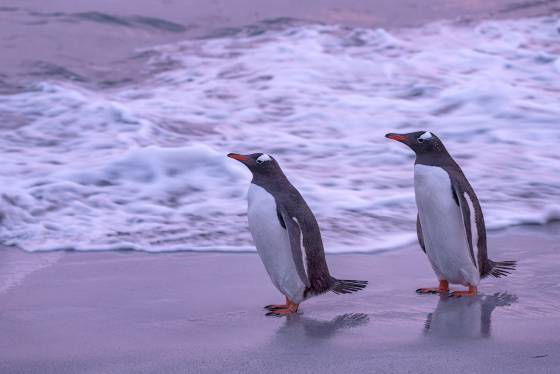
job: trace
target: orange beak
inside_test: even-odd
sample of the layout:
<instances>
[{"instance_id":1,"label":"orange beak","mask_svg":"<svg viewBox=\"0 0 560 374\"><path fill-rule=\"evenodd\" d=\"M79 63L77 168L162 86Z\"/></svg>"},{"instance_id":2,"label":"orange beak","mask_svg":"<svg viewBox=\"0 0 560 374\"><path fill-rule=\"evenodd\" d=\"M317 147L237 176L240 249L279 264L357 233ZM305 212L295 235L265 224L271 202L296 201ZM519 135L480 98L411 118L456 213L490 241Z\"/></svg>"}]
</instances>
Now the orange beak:
<instances>
[{"instance_id":1,"label":"orange beak","mask_svg":"<svg viewBox=\"0 0 560 374\"><path fill-rule=\"evenodd\" d=\"M248 160L248 157L238 154L234 153L230 153L226 156L228 157L239 161L244 161Z\"/></svg>"},{"instance_id":2,"label":"orange beak","mask_svg":"<svg viewBox=\"0 0 560 374\"><path fill-rule=\"evenodd\" d=\"M401 142L405 142L407 139L407 137L403 135L391 133L389 133L384 136L387 137L387 138Z\"/></svg>"}]
</instances>

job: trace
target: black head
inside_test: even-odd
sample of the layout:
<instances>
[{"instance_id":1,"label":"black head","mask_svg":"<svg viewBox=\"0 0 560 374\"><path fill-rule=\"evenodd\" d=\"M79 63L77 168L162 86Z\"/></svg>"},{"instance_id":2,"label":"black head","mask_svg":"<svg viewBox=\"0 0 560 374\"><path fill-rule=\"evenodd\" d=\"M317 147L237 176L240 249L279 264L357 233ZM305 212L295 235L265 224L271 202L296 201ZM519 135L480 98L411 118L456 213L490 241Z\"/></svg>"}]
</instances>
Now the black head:
<instances>
[{"instance_id":1,"label":"black head","mask_svg":"<svg viewBox=\"0 0 560 374\"><path fill-rule=\"evenodd\" d=\"M254 177L273 177L283 175L283 173L279 165L275 159L271 156L267 154L263 153L256 153L245 155L234 153L229 153L227 156L236 160L244 164L252 173Z\"/></svg>"},{"instance_id":2,"label":"black head","mask_svg":"<svg viewBox=\"0 0 560 374\"><path fill-rule=\"evenodd\" d=\"M429 154L433 155L442 154L448 154L441 140L434 134L428 131L418 131L413 133L400 134L390 133L385 135L387 138L398 141L405 144L415 152L417 156Z\"/></svg>"}]
</instances>

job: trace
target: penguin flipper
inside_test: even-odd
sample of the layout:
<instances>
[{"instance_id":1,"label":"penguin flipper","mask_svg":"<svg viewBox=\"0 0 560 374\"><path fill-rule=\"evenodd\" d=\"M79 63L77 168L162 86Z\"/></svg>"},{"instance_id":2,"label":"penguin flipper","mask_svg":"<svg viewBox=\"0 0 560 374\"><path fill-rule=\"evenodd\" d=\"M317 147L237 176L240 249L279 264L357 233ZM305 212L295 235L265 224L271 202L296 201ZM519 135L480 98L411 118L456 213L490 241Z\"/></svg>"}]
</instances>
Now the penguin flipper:
<instances>
[{"instance_id":1,"label":"penguin flipper","mask_svg":"<svg viewBox=\"0 0 560 374\"><path fill-rule=\"evenodd\" d=\"M303 253L301 246L302 240L301 241L302 234L298 223L291 218L285 209L279 206L276 211L284 224L283 227L288 231L288 235L292 252L292 256L299 276L308 289L310 285L308 276L305 269Z\"/></svg>"},{"instance_id":2,"label":"penguin flipper","mask_svg":"<svg viewBox=\"0 0 560 374\"><path fill-rule=\"evenodd\" d=\"M329 291L333 287L334 282L331 276L326 262L322 240L318 224L313 214L299 193L299 208L294 209L290 209L284 204L278 204L283 218L287 225L294 258L299 263L303 263L306 276L306 280L304 282L308 287L305 294L311 293L313 295L320 294Z\"/></svg>"},{"instance_id":3,"label":"penguin flipper","mask_svg":"<svg viewBox=\"0 0 560 374\"><path fill-rule=\"evenodd\" d=\"M454 198L461 211L468 243L471 255L475 264L479 270L481 278L491 275L495 277L505 276L515 269L516 261L508 261L494 262L488 258L486 231L482 210L478 199L474 190L464 175L459 166L455 164L455 166L446 168L451 180ZM470 223L474 221L475 226L473 231L477 233L475 241L472 228ZM474 214L474 220L470 219ZM476 249L476 256L473 250Z\"/></svg>"},{"instance_id":4,"label":"penguin flipper","mask_svg":"<svg viewBox=\"0 0 560 374\"><path fill-rule=\"evenodd\" d=\"M474 191L468 182L464 183L466 187L463 193L457 193L457 190L462 191L459 183L454 184L452 179L452 188L461 209L471 255L474 261L476 257L475 267L478 263L479 272L481 277L485 277L491 275L497 278L506 276L516 269L517 261L493 261L488 258L487 251L486 231L483 216L479 202ZM475 214L475 229L477 233L477 243L473 242L471 222L470 216ZM477 256L474 255L473 248L477 248ZM466 201L469 200L471 204Z\"/></svg>"},{"instance_id":5,"label":"penguin flipper","mask_svg":"<svg viewBox=\"0 0 560 374\"><path fill-rule=\"evenodd\" d=\"M457 179L450 174L451 186L451 192L456 203L460 209L461 213L470 255L472 261L476 268L482 273L479 264L483 264L485 263L480 261L480 250L482 238L478 235L477 243L473 243L473 229L471 225L472 220L471 215L476 214L476 209L481 210L475 195L475 199L469 196L469 198L475 211L471 212L470 206L466 200L465 194L469 194ZM486 254L486 245L484 224L482 221L482 225L484 233L484 254ZM478 224L478 220L476 220L477 227L473 228L480 234L480 227ZM477 246L478 256L475 256L473 246ZM470 188L473 194L472 188Z\"/></svg>"},{"instance_id":6,"label":"penguin flipper","mask_svg":"<svg viewBox=\"0 0 560 374\"><path fill-rule=\"evenodd\" d=\"M420 246L424 253L426 253L425 245L424 243L422 230L420 221L419 216L419 214L417 214L417 218L416 225L418 241Z\"/></svg>"}]
</instances>

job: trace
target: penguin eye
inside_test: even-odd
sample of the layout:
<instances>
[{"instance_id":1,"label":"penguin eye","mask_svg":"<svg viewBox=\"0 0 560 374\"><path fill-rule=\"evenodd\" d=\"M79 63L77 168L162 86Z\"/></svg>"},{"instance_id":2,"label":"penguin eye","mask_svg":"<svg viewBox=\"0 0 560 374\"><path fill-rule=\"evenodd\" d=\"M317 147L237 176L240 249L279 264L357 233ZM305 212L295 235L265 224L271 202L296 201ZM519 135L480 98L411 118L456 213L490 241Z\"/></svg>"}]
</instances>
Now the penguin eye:
<instances>
[{"instance_id":1,"label":"penguin eye","mask_svg":"<svg viewBox=\"0 0 560 374\"><path fill-rule=\"evenodd\" d=\"M424 141L424 139L420 137L421 138L417 138L417 142L419 143L423 143Z\"/></svg>"},{"instance_id":2,"label":"penguin eye","mask_svg":"<svg viewBox=\"0 0 560 374\"><path fill-rule=\"evenodd\" d=\"M256 162L258 164L262 164L264 161L260 159L257 159Z\"/></svg>"}]
</instances>

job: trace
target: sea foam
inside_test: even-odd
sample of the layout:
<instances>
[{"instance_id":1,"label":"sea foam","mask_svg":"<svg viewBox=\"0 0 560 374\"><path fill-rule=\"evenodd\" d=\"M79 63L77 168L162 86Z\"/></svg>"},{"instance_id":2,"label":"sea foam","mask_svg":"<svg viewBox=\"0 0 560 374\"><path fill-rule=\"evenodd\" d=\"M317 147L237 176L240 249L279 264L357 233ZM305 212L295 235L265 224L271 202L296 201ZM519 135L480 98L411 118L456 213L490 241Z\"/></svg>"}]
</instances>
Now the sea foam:
<instances>
[{"instance_id":1,"label":"sea foam","mask_svg":"<svg viewBox=\"0 0 560 374\"><path fill-rule=\"evenodd\" d=\"M1 236L4 242L29 250L77 249L186 250L254 250L246 226L246 193L251 174L240 164L225 157L228 152L273 154L316 214L329 252L360 252L393 248L415 240L416 207L414 202L411 151L382 137L387 132L430 131L440 136L478 192L489 228L558 220L560 208L560 108L558 101L560 78L557 20L549 17L511 21L491 21L480 23L436 23L421 28L392 31L309 24L288 25L258 34L241 32L224 37L189 40L152 49L150 65L173 60L172 68L143 81L107 90L96 90L61 81L39 82L30 90L0 97L0 118L2 122L0 183Z\"/></svg>"}]
</instances>

